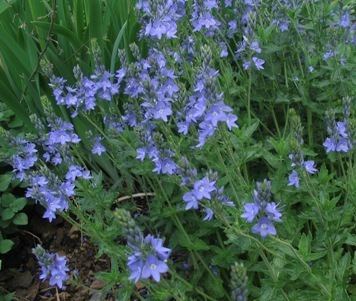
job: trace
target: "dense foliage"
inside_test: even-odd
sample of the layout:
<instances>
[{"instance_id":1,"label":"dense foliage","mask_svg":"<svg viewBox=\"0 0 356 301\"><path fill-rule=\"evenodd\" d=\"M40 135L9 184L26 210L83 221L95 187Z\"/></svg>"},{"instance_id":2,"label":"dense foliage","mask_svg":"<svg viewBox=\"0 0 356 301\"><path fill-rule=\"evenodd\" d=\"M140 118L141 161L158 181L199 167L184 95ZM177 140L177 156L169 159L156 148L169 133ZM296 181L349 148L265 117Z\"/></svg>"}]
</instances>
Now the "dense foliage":
<instances>
[{"instance_id":1,"label":"dense foliage","mask_svg":"<svg viewBox=\"0 0 356 301\"><path fill-rule=\"evenodd\" d=\"M38 42L29 37L28 43L41 45L42 52L31 63L41 64L40 73L35 75L37 85L28 84L23 91L28 110L20 106L16 84L5 88L17 91L12 102L5 94L0 96L29 127L29 132L14 136L11 129L2 130L2 149L14 150L6 159L13 169L15 179L27 185L26 198L43 206L43 217L52 222L58 214L79 227L99 248L99 255L105 254L111 258L111 270L99 274L106 284L104 292L114 294L117 300L281 300L352 300L356 295L354 274L356 270L355 236L356 190L355 32L354 8L351 1L330 1L186 0L86 1L54 1L49 22L36 21L32 23L48 30L51 40L41 39L42 31L37 32ZM39 246L33 249L41 267L40 277L61 288L70 280L70 261ZM0 51L4 59L1 71L10 82L14 76L8 67L13 57L9 48ZM71 52L89 38L88 53ZM61 51L70 58L65 61L54 54ZM130 14L122 17L123 6ZM120 28L115 16L120 11ZM143 290L137 291L139 281ZM58 12L57 21L52 16Z\"/></svg>"}]
</instances>

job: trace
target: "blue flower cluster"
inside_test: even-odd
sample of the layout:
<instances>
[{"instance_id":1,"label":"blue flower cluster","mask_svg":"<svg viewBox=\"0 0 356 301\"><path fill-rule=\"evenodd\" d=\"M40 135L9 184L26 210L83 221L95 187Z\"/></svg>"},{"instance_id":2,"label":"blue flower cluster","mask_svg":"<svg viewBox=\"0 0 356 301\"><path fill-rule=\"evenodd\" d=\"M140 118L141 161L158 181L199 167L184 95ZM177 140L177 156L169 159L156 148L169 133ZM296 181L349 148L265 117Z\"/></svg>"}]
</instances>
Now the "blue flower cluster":
<instances>
[{"instance_id":1,"label":"blue flower cluster","mask_svg":"<svg viewBox=\"0 0 356 301\"><path fill-rule=\"evenodd\" d=\"M63 288L63 283L69 278L68 273L69 269L67 265L67 258L64 256L59 256L58 254L46 252L40 245L37 245L32 251L34 255L35 255L37 259L41 269L39 278L44 281L48 279L51 286L55 285L59 288Z\"/></svg>"},{"instance_id":2,"label":"blue flower cluster","mask_svg":"<svg viewBox=\"0 0 356 301\"><path fill-rule=\"evenodd\" d=\"M171 252L171 250L163 246L163 240L155 237L151 235L148 235L143 239L130 244L131 249L132 253L128 258L128 262L127 264L130 271L129 279L135 282L141 279L147 279L151 277L156 281L160 281L160 277L162 273L166 273L168 270L167 260Z\"/></svg>"},{"instance_id":3,"label":"blue flower cluster","mask_svg":"<svg viewBox=\"0 0 356 301\"><path fill-rule=\"evenodd\" d=\"M223 93L219 92L217 88L217 81L218 71L209 66L209 59L208 57L197 76L193 88L193 92L188 101L183 109L183 113L178 114L181 120L177 123L179 132L187 136L190 126L193 124L198 124L198 142L197 147L202 147L209 137L213 136L220 122L224 122L230 131L234 127L236 127L237 116L232 113L232 108L224 103Z\"/></svg>"},{"instance_id":4,"label":"blue flower cluster","mask_svg":"<svg viewBox=\"0 0 356 301\"><path fill-rule=\"evenodd\" d=\"M276 229L273 222L280 222L282 214L281 214L277 204L271 201L272 194L271 191L271 182L267 180L262 181L264 182L256 182L256 188L253 192L253 202L244 205L244 211L241 217L245 219L248 223L252 223L257 218L257 223L252 228L252 232L259 235L263 238L269 235L276 235Z\"/></svg>"},{"instance_id":5,"label":"blue flower cluster","mask_svg":"<svg viewBox=\"0 0 356 301\"><path fill-rule=\"evenodd\" d=\"M310 174L314 174L318 171L315 167L315 161L311 160L304 161L303 154L301 153L293 153L289 155L289 159L292 161L291 166L293 169L289 176L288 180L289 180L288 186L293 186L297 188L301 187L300 186L300 182L299 175L297 169L299 169L304 168L306 172Z\"/></svg>"},{"instance_id":6,"label":"blue flower cluster","mask_svg":"<svg viewBox=\"0 0 356 301\"><path fill-rule=\"evenodd\" d=\"M335 112L332 111L327 113L327 121L326 119L327 126L327 130L329 137L327 137L323 144L327 153L332 152L341 152L346 153L354 148L355 142L355 137L350 129L350 121L351 107L352 105L351 100L348 96L343 99L343 121L335 121Z\"/></svg>"},{"instance_id":7,"label":"blue flower cluster","mask_svg":"<svg viewBox=\"0 0 356 301\"><path fill-rule=\"evenodd\" d=\"M14 138L13 145L16 150L16 154L12 156L11 161L11 165L13 166L13 170L19 180L23 181L26 175L26 172L34 166L38 159L36 145L27 141L26 139L20 138Z\"/></svg>"},{"instance_id":8,"label":"blue flower cluster","mask_svg":"<svg viewBox=\"0 0 356 301\"><path fill-rule=\"evenodd\" d=\"M130 249L130 254L128 257L127 265L129 269L130 273L129 279L135 282L139 281L141 279L147 279L151 277L156 281L160 281L161 274L166 273L168 269L167 261L170 255L171 251L170 249L163 246L163 239L157 238L150 234L144 237L141 231L130 214L130 213L123 209L119 209L114 213L122 229L123 234L126 236L127 242Z\"/></svg>"},{"instance_id":9,"label":"blue flower cluster","mask_svg":"<svg viewBox=\"0 0 356 301\"><path fill-rule=\"evenodd\" d=\"M100 156L107 151L106 150L105 146L102 143L103 138L101 137L95 137L94 140L93 147L92 145L92 150L91 150L93 154Z\"/></svg>"},{"instance_id":10,"label":"blue flower cluster","mask_svg":"<svg viewBox=\"0 0 356 301\"><path fill-rule=\"evenodd\" d=\"M203 220L210 220L214 217L214 213L209 202L213 200L217 200L220 203L227 206L234 206L234 204L224 193L224 188L218 188L216 184L216 180L210 180L217 176L213 174L207 175L204 178L200 179L197 178L197 169L183 168L179 170L182 178L182 182L181 185L192 189L183 195L183 200L185 203L185 209L188 210L193 209L197 210L202 206L202 202L205 201L204 205L203 205L205 213Z\"/></svg>"},{"instance_id":11,"label":"blue flower cluster","mask_svg":"<svg viewBox=\"0 0 356 301\"><path fill-rule=\"evenodd\" d=\"M84 168L75 164L69 150L71 144L76 144L80 142L78 135L74 133L74 128L72 124L64 121L57 117L48 119L49 133L45 133L42 125L38 125L40 137L35 141L38 145L21 138L15 139L13 143L16 153L11 160L11 164L16 177L27 184L26 197L34 200L39 203L46 209L43 216L51 222L55 218L57 214L68 209L69 205L69 199L75 195L75 183L76 179L81 178L86 180L91 178L90 172ZM54 172L47 168L43 167L39 159L42 156L45 162L49 162L56 166L61 164L65 166L67 171L64 175L62 179Z\"/></svg>"},{"instance_id":12,"label":"blue flower cluster","mask_svg":"<svg viewBox=\"0 0 356 301\"><path fill-rule=\"evenodd\" d=\"M48 126L50 127L50 131L46 134L41 139L40 143L42 144L44 151L43 157L45 161L57 165L61 164L65 158L64 157L68 155L68 149L71 144L76 144L80 142L80 139L77 134L74 133L74 128L72 124L63 120L60 118L55 117L48 121Z\"/></svg>"},{"instance_id":13,"label":"blue flower cluster","mask_svg":"<svg viewBox=\"0 0 356 301\"><path fill-rule=\"evenodd\" d=\"M52 76L50 84L53 90L53 94L58 105L63 105L73 110L72 115L74 118L80 110L87 111L93 110L96 106L97 99L102 99L110 102L112 98L119 93L121 74L117 74L116 76L105 70L103 66L97 66L97 67L94 73L88 77L83 75L79 68L75 68L74 73L77 80L76 84L74 86L67 84L66 80L60 77Z\"/></svg>"},{"instance_id":14,"label":"blue flower cluster","mask_svg":"<svg viewBox=\"0 0 356 301\"><path fill-rule=\"evenodd\" d=\"M326 138L326 139L323 144L327 153L332 152L348 152L352 147L352 145L348 129L348 125L346 121L341 121L335 122L334 120L327 128L328 133L330 136Z\"/></svg>"},{"instance_id":15,"label":"blue flower cluster","mask_svg":"<svg viewBox=\"0 0 356 301\"><path fill-rule=\"evenodd\" d=\"M169 39L176 38L176 35L178 26L178 22L185 14L185 8L186 0L138 0L136 7L137 11L140 13L140 22L142 26L141 35L152 38L161 39L163 36Z\"/></svg>"},{"instance_id":16,"label":"blue flower cluster","mask_svg":"<svg viewBox=\"0 0 356 301\"><path fill-rule=\"evenodd\" d=\"M130 65L128 68L127 76L125 78L125 84L124 93L133 99L140 100L141 116L136 116L137 119L141 118L143 121L152 120L162 120L167 123L168 117L173 114L172 108L172 104L176 99L179 88L175 80L174 70L169 68L167 61L163 53L155 49L151 49L147 58ZM136 124L132 122L131 126L135 126Z\"/></svg>"},{"instance_id":17,"label":"blue flower cluster","mask_svg":"<svg viewBox=\"0 0 356 301\"><path fill-rule=\"evenodd\" d=\"M158 132L154 133L154 128L152 123L148 123L147 125L151 125L151 129L149 126L143 127L136 127L141 130L141 142L143 142L144 146L138 148L136 158L142 161L148 158L154 163L154 168L152 171L158 174L165 174L172 175L177 172L178 167L172 158L175 152L161 147L159 146L164 143L162 141L162 136Z\"/></svg>"},{"instance_id":18,"label":"blue flower cluster","mask_svg":"<svg viewBox=\"0 0 356 301\"><path fill-rule=\"evenodd\" d=\"M205 35L211 36L218 30L221 23L218 19L213 16L212 10L218 8L218 0L194 0L193 5L193 9L191 17L191 21L193 28L193 32L198 32L202 31Z\"/></svg>"}]
</instances>

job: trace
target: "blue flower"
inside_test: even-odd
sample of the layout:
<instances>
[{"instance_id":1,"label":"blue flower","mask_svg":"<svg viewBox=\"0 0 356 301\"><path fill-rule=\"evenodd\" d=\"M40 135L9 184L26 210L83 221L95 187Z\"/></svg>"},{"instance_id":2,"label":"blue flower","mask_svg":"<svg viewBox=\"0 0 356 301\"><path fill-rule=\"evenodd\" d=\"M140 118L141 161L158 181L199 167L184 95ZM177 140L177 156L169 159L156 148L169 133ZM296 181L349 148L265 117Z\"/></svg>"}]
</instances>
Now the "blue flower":
<instances>
[{"instance_id":1,"label":"blue flower","mask_svg":"<svg viewBox=\"0 0 356 301\"><path fill-rule=\"evenodd\" d=\"M211 181L206 177L205 177L201 180L199 180L194 183L194 187L193 192L198 201L204 199L202 198L211 199L211 192L215 191L216 189L215 185L215 181Z\"/></svg>"},{"instance_id":2,"label":"blue flower","mask_svg":"<svg viewBox=\"0 0 356 301\"><path fill-rule=\"evenodd\" d=\"M327 153L332 152L348 152L351 148L352 150L352 141L350 137L349 138L349 133L348 124L345 116L345 120L336 122L333 120L329 121L330 124L329 124L327 129L330 136L331 137L327 137L323 144L325 148Z\"/></svg>"},{"instance_id":3,"label":"blue flower","mask_svg":"<svg viewBox=\"0 0 356 301\"><path fill-rule=\"evenodd\" d=\"M345 28L346 28L350 27L351 23L350 13L347 11L345 11L341 16L339 22L340 27Z\"/></svg>"},{"instance_id":4,"label":"blue flower","mask_svg":"<svg viewBox=\"0 0 356 301\"><path fill-rule=\"evenodd\" d=\"M309 161L305 161L304 164L305 169L309 174L313 174L317 172L318 171L315 167L315 162L311 160L307 160Z\"/></svg>"},{"instance_id":5,"label":"blue flower","mask_svg":"<svg viewBox=\"0 0 356 301\"><path fill-rule=\"evenodd\" d=\"M166 262L171 252L171 250L167 248L163 247L163 240L155 237L151 235L147 235L142 241L136 241L131 244L132 253L128 258L127 264L130 271L129 279L135 282L139 281L141 279L147 279L151 277L156 281L159 282L162 273L166 273L169 269Z\"/></svg>"},{"instance_id":6,"label":"blue flower","mask_svg":"<svg viewBox=\"0 0 356 301\"><path fill-rule=\"evenodd\" d=\"M199 202L193 191L189 191L184 194L183 197L184 202L186 202L185 210L194 209L198 209L199 205Z\"/></svg>"},{"instance_id":7,"label":"blue flower","mask_svg":"<svg viewBox=\"0 0 356 301\"><path fill-rule=\"evenodd\" d=\"M62 182L53 174L51 174L47 177L43 175L36 175L32 176L29 180L29 187L26 192L26 197L31 198L40 203L46 209L43 215L43 218L47 218L50 222L55 218L57 213L64 211L68 209L68 198L72 196L73 188L68 184L70 183Z\"/></svg>"},{"instance_id":8,"label":"blue flower","mask_svg":"<svg viewBox=\"0 0 356 301\"><path fill-rule=\"evenodd\" d=\"M105 146L101 143L102 139L101 137L95 137L94 142L94 144L92 148L92 153L100 156L101 155L106 151L106 150Z\"/></svg>"},{"instance_id":9,"label":"blue flower","mask_svg":"<svg viewBox=\"0 0 356 301\"><path fill-rule=\"evenodd\" d=\"M186 0L167 0L163 1L143 0L139 0L136 5L136 9L140 12L140 22L143 27L141 31L142 35L147 37L161 39L163 36L169 39L176 38L177 28L177 23L185 14L185 6Z\"/></svg>"},{"instance_id":10,"label":"blue flower","mask_svg":"<svg viewBox=\"0 0 356 301\"><path fill-rule=\"evenodd\" d=\"M212 220L212 219L214 215L214 213L212 209L210 208L205 208L204 211L205 211L205 215L203 219L203 221L208 221Z\"/></svg>"},{"instance_id":11,"label":"blue flower","mask_svg":"<svg viewBox=\"0 0 356 301\"><path fill-rule=\"evenodd\" d=\"M244 205L244 213L240 216L242 217L248 222L250 223L253 222L253 221L259 212L260 208L256 203L248 203Z\"/></svg>"},{"instance_id":12,"label":"blue flower","mask_svg":"<svg viewBox=\"0 0 356 301\"><path fill-rule=\"evenodd\" d=\"M249 44L249 48L253 51L257 53L261 53L261 49L259 45L258 41L252 41L250 45Z\"/></svg>"},{"instance_id":13,"label":"blue flower","mask_svg":"<svg viewBox=\"0 0 356 301\"><path fill-rule=\"evenodd\" d=\"M193 27L193 31L195 32L204 30L208 35L211 35L218 29L221 24L212 14L212 10L218 8L218 4L216 0L200 1L194 0L193 5L193 10L191 20Z\"/></svg>"},{"instance_id":14,"label":"blue flower","mask_svg":"<svg viewBox=\"0 0 356 301\"><path fill-rule=\"evenodd\" d=\"M261 70L265 68L263 66L265 62L264 60L257 57L252 57L252 61L253 61L257 70Z\"/></svg>"},{"instance_id":15,"label":"blue flower","mask_svg":"<svg viewBox=\"0 0 356 301\"><path fill-rule=\"evenodd\" d=\"M300 185L299 180L299 176L297 172L298 171L293 170L289 176L288 181L289 181L288 186L296 186L294 187L299 188Z\"/></svg>"},{"instance_id":16,"label":"blue flower","mask_svg":"<svg viewBox=\"0 0 356 301\"><path fill-rule=\"evenodd\" d=\"M253 226L252 228L252 232L256 234L258 234L263 238L264 238L269 235L276 235L276 230L274 225L267 217L263 217L259 219L258 223Z\"/></svg>"},{"instance_id":17,"label":"blue flower","mask_svg":"<svg viewBox=\"0 0 356 301\"><path fill-rule=\"evenodd\" d=\"M37 259L41 269L40 278L42 280L49 280L49 284L52 286L55 285L59 288L63 288L63 283L69 278L68 273L69 269L67 265L67 258L64 256L60 256L57 254L47 252L39 245L38 245L32 250Z\"/></svg>"},{"instance_id":18,"label":"blue flower","mask_svg":"<svg viewBox=\"0 0 356 301\"><path fill-rule=\"evenodd\" d=\"M13 168L14 173L15 173L17 178L22 181L25 179L26 173L28 171L34 166L38 159L37 154L37 150L35 144L31 143L24 139L16 138L13 143L13 145L16 150L16 154L12 156L11 160L11 164Z\"/></svg>"},{"instance_id":19,"label":"blue flower","mask_svg":"<svg viewBox=\"0 0 356 301\"><path fill-rule=\"evenodd\" d=\"M248 223L252 223L257 217L258 221L257 224L254 225L251 230L253 233L258 234L264 239L267 235L276 235L276 230L273 222L280 222L282 214L279 209L277 204L271 201L271 185L270 181L264 180L262 183L258 182L256 184L256 188L253 192L253 203L248 203L244 205L244 211L241 217L245 219Z\"/></svg>"},{"instance_id":20,"label":"blue flower","mask_svg":"<svg viewBox=\"0 0 356 301\"><path fill-rule=\"evenodd\" d=\"M281 217L282 215L279 211L278 205L276 203L272 202L271 203L267 203L266 208L265 206L265 211L269 219L275 221L281 221Z\"/></svg>"},{"instance_id":21,"label":"blue flower","mask_svg":"<svg viewBox=\"0 0 356 301\"><path fill-rule=\"evenodd\" d=\"M90 171L80 166L76 165L73 165L69 166L68 170L65 176L66 180L73 182L78 178L89 179L91 178Z\"/></svg>"}]
</instances>

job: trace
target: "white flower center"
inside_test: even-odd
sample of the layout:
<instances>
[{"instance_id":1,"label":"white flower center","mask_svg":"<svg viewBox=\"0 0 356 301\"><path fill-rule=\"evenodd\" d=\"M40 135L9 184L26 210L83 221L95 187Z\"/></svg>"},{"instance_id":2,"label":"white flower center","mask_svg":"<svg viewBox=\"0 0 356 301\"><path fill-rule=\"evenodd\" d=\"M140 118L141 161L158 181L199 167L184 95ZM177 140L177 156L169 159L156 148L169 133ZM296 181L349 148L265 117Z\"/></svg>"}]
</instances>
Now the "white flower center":
<instances>
[{"instance_id":1,"label":"white flower center","mask_svg":"<svg viewBox=\"0 0 356 301\"><path fill-rule=\"evenodd\" d=\"M151 264L150 267L151 270L156 270L157 267L156 264Z\"/></svg>"}]
</instances>

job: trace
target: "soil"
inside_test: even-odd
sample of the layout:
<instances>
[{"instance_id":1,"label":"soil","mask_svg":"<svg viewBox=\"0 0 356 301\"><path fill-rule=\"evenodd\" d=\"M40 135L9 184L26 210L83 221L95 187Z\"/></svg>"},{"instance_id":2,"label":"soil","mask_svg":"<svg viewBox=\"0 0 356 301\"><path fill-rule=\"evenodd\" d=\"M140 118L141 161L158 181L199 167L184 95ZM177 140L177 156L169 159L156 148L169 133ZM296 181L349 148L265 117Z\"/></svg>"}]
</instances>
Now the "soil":
<instances>
[{"instance_id":1,"label":"soil","mask_svg":"<svg viewBox=\"0 0 356 301\"><path fill-rule=\"evenodd\" d=\"M90 243L86 237L81 235L80 231L66 222L62 218L58 218L51 223L43 219L37 207L33 207L28 214L30 218L28 225L11 238L15 243L13 249L2 258L3 266L0 275L0 288L2 292L15 292L14 301L38 301L43 300L52 301L80 301L115 300L110 297L101 296L100 289L104 287L104 283L95 277L96 273L102 271L108 271L110 267L110 262L106 257L96 258L97 251L96 247ZM71 273L71 279L67 281L65 289L59 290L49 285L48 281L43 282L39 280L39 267L34 256L32 254L32 248L40 243L47 250L51 252L57 252L61 255L66 255L68 259Z\"/></svg>"}]
</instances>

